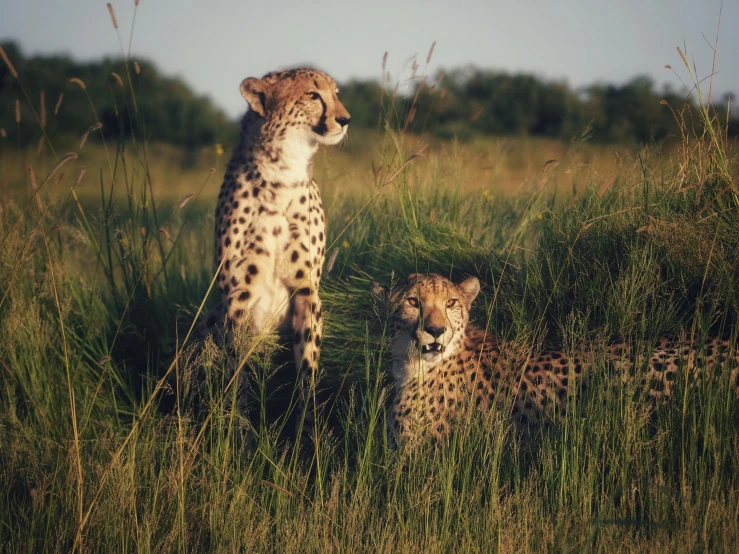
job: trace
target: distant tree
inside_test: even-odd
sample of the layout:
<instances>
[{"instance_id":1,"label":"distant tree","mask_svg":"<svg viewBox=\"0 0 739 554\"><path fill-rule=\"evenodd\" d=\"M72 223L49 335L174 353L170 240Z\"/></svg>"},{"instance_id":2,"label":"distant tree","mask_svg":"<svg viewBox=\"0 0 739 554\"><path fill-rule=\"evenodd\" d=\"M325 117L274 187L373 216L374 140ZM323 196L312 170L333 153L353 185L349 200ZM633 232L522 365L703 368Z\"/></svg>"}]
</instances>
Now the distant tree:
<instances>
[{"instance_id":1,"label":"distant tree","mask_svg":"<svg viewBox=\"0 0 739 554\"><path fill-rule=\"evenodd\" d=\"M653 80L644 76L638 76L622 86L610 85L593 85L587 89L585 104L585 112L593 122L593 135L595 139L603 141L622 142L635 141L643 144L652 141L661 141L679 132L675 119L669 108L660 102L665 99L674 107L678 108L685 103L684 99L668 91L661 95L655 91Z\"/></svg>"},{"instance_id":2,"label":"distant tree","mask_svg":"<svg viewBox=\"0 0 739 554\"><path fill-rule=\"evenodd\" d=\"M351 107L350 111L352 118L352 126L356 126L366 128L377 127L380 121L381 105L381 99L383 92L381 85L374 81L366 81L352 80L340 85L340 98L345 105Z\"/></svg>"},{"instance_id":3,"label":"distant tree","mask_svg":"<svg viewBox=\"0 0 739 554\"><path fill-rule=\"evenodd\" d=\"M12 135L15 128L15 100L20 99L22 122L17 139L23 146L37 140L41 133L34 117L32 107L40 117L42 111L40 103L42 90L44 94L47 131L54 137L65 136L78 137L99 119L103 126L102 134L107 137L127 137L134 133L147 140L161 141L181 146L191 151L216 142L232 144L238 127L209 98L195 94L181 79L163 76L154 64L145 60L139 60L140 73L136 73L131 62L128 67L121 59L106 58L93 62L76 62L66 55L24 57L15 43L4 43L3 47L17 70L19 77L30 97L30 106L17 80L9 73L4 64L0 64L0 125ZM73 77L84 83L84 89L77 83L69 82ZM62 94L63 98L56 114L55 108Z\"/></svg>"},{"instance_id":4,"label":"distant tree","mask_svg":"<svg viewBox=\"0 0 739 554\"><path fill-rule=\"evenodd\" d=\"M737 99L736 95L726 93L717 105L717 108L719 120L727 135L732 138L739 138L739 110L737 106Z\"/></svg>"}]
</instances>

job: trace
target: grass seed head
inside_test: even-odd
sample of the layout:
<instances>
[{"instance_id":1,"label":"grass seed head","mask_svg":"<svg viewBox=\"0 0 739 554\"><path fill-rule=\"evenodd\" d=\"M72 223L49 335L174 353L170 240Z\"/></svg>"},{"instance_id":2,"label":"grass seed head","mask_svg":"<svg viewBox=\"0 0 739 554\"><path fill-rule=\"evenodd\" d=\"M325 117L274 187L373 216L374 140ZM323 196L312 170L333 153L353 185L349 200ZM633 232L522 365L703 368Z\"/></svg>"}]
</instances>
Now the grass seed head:
<instances>
[{"instance_id":1,"label":"grass seed head","mask_svg":"<svg viewBox=\"0 0 739 554\"><path fill-rule=\"evenodd\" d=\"M55 117L57 115L60 107L63 100L64 94L62 93L61 92L57 102L55 106L54 113Z\"/></svg>"},{"instance_id":2,"label":"grass seed head","mask_svg":"<svg viewBox=\"0 0 739 554\"><path fill-rule=\"evenodd\" d=\"M38 192L38 187L36 178L35 173L32 167L29 167L29 173L31 184L39 214L43 213L44 209L40 196Z\"/></svg>"},{"instance_id":3,"label":"grass seed head","mask_svg":"<svg viewBox=\"0 0 739 554\"><path fill-rule=\"evenodd\" d=\"M118 25L114 9L111 3L107 3L107 7L110 14L113 25L115 29L118 29Z\"/></svg>"},{"instance_id":4,"label":"grass seed head","mask_svg":"<svg viewBox=\"0 0 739 554\"><path fill-rule=\"evenodd\" d=\"M335 248L331 254L328 261L326 268L326 274L330 273L334 266L339 252L339 248Z\"/></svg>"},{"instance_id":5,"label":"grass seed head","mask_svg":"<svg viewBox=\"0 0 739 554\"><path fill-rule=\"evenodd\" d=\"M409 112L407 119L408 124L413 122L415 118L417 111L416 107L412 107Z\"/></svg>"},{"instance_id":6,"label":"grass seed head","mask_svg":"<svg viewBox=\"0 0 739 554\"><path fill-rule=\"evenodd\" d=\"M78 146L78 150L82 148L85 144L91 132L95 131L103 127L101 123L97 123L89 128L88 129L81 138L80 142Z\"/></svg>"},{"instance_id":7,"label":"grass seed head","mask_svg":"<svg viewBox=\"0 0 739 554\"><path fill-rule=\"evenodd\" d=\"M70 83L73 83L78 85L82 90L86 90L86 86L84 82L80 79L75 77L70 79Z\"/></svg>"},{"instance_id":8,"label":"grass seed head","mask_svg":"<svg viewBox=\"0 0 739 554\"><path fill-rule=\"evenodd\" d=\"M80 171L74 183L73 187L76 187L81 181L86 173L86 167L83 167Z\"/></svg>"},{"instance_id":9,"label":"grass seed head","mask_svg":"<svg viewBox=\"0 0 739 554\"><path fill-rule=\"evenodd\" d=\"M195 195L194 193L189 193L182 199L180 201L177 206L179 210L180 209L183 208Z\"/></svg>"},{"instance_id":10,"label":"grass seed head","mask_svg":"<svg viewBox=\"0 0 739 554\"><path fill-rule=\"evenodd\" d=\"M0 56L4 61L8 68L14 78L18 79L18 74L16 70L11 62L1 44L0 46Z\"/></svg>"},{"instance_id":11,"label":"grass seed head","mask_svg":"<svg viewBox=\"0 0 739 554\"><path fill-rule=\"evenodd\" d=\"M690 64L686 56L680 47L677 47L677 50L684 64L689 68L690 66Z\"/></svg>"},{"instance_id":12,"label":"grass seed head","mask_svg":"<svg viewBox=\"0 0 739 554\"><path fill-rule=\"evenodd\" d=\"M431 46L427 56L426 62L427 66L430 62L432 58L433 53L435 48L436 41L434 41Z\"/></svg>"}]
</instances>

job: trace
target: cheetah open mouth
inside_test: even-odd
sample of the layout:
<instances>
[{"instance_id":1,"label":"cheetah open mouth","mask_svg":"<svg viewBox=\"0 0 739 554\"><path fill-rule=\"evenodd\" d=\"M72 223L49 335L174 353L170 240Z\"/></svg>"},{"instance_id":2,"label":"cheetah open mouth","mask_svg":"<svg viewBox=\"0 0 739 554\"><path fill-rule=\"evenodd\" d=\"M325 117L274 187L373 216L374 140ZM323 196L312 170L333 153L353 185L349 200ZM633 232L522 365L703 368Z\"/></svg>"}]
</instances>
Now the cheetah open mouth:
<instances>
[{"instance_id":1,"label":"cheetah open mouth","mask_svg":"<svg viewBox=\"0 0 739 554\"><path fill-rule=\"evenodd\" d=\"M433 342L433 343L422 345L421 350L423 354L436 352L437 353L443 353L444 349L443 345L437 342Z\"/></svg>"}]
</instances>

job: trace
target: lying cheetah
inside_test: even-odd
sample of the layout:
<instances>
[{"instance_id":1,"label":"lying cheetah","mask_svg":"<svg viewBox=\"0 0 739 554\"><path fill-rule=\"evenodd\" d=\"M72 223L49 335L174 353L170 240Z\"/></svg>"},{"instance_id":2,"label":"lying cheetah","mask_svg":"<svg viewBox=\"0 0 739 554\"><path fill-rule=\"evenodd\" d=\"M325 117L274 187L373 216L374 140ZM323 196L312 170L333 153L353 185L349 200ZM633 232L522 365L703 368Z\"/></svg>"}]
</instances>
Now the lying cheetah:
<instances>
[{"instance_id":1,"label":"lying cheetah","mask_svg":"<svg viewBox=\"0 0 739 554\"><path fill-rule=\"evenodd\" d=\"M335 145L345 137L351 119L349 113L339 100L336 82L325 73L310 68L271 72L262 78L247 78L241 84L241 93L251 107L242 119L239 140L226 170L215 213L215 264L221 303L207 315L200 328L201 336L212 334L217 341L232 346L235 333L249 332L255 335L274 329L290 332L294 345L294 355L301 377L300 416L304 410L309 385L315 383L322 333L322 309L318 291L325 254L326 228L325 217L318 188L310 176L311 160L319 145ZM304 426L309 430L312 414L309 410Z\"/></svg>"},{"instance_id":2,"label":"lying cheetah","mask_svg":"<svg viewBox=\"0 0 739 554\"><path fill-rule=\"evenodd\" d=\"M598 353L596 349L586 346L567 356L563 351L547 350L536 356L509 342L502 341L469 323L469 310L480 289L479 280L472 277L457 285L440 275L413 274L390 290L372 282L372 292L389 321L395 398L389 419L391 445L424 434L437 439L446 434L452 421L473 404L487 408L493 405L510 411L510 418L517 429L526 439L530 426L542 422L553 409L562 411L566 404L568 393L588 370ZM625 342L613 343L602 355L627 378L640 368L644 369L640 385L652 400L668 395L678 373L678 364L684 364L693 369L695 380L701 371L710 372L718 362L722 364L730 357L734 360L732 382L739 392L738 372L739 352L731 350L728 341L712 339L700 353L687 342L665 336L660 338L649 360L641 360L631 345Z\"/></svg>"}]
</instances>

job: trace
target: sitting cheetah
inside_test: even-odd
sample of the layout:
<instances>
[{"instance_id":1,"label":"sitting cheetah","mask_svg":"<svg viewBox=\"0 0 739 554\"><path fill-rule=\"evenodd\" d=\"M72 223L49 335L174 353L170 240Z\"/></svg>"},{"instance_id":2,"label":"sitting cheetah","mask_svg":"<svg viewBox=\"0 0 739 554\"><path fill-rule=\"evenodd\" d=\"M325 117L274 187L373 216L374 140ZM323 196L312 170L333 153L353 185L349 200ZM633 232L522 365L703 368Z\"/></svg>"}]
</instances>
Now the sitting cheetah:
<instances>
[{"instance_id":1,"label":"sitting cheetah","mask_svg":"<svg viewBox=\"0 0 739 554\"><path fill-rule=\"evenodd\" d=\"M473 276L458 285L439 275L413 274L390 290L372 282L372 292L389 321L395 398L389 419L391 445L425 433L436 439L446 434L453 419L458 418L466 406L481 405L486 408L492 405L509 410L512 422L525 439L530 426L543 421L552 408L560 410L565 407L568 394L598 354L594 348L583 346L569 357L563 351L549 350L535 356L510 342L502 341L469 323L469 310L480 289L479 280ZM732 383L737 387L739 352L731 350L727 341L715 339L708 342L704 351L699 352L687 342L666 336L660 338L649 360L640 360L632 346L625 342L611 344L603 355L626 378L641 366L645 369L641 385L652 400L668 395L677 376L678 364L683 363L694 369L696 380L701 370L710 372L716 364L733 357L735 368L732 373Z\"/></svg>"},{"instance_id":2,"label":"sitting cheetah","mask_svg":"<svg viewBox=\"0 0 739 554\"><path fill-rule=\"evenodd\" d=\"M235 333L249 332L255 335L274 329L289 332L294 344L294 354L300 375L301 391L298 408L300 417L305 408L309 384L315 385L322 333L322 309L318 291L324 259L326 235L325 217L318 188L310 176L311 160L319 145L335 145L345 137L351 116L339 100L336 82L325 73L310 68L271 72L262 78L246 78L239 89L250 106L242 120L239 139L227 168L220 191L215 216L215 263L221 302L206 317L200 328L201 337L212 333L217 342L232 346ZM306 413L305 431L310 432L312 413Z\"/></svg>"}]
</instances>

